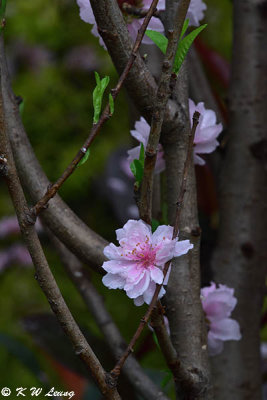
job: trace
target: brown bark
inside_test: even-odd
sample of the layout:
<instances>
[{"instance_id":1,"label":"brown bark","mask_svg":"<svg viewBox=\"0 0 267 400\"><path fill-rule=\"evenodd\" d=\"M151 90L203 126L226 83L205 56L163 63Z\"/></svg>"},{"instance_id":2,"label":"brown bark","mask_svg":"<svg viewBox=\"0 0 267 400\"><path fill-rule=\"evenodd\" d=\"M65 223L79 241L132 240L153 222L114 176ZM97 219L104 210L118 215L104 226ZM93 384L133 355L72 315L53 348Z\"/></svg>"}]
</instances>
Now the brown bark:
<instances>
[{"instance_id":1,"label":"brown bark","mask_svg":"<svg viewBox=\"0 0 267 400\"><path fill-rule=\"evenodd\" d=\"M216 281L234 288L238 301L234 316L241 325L242 341L226 343L224 352L213 360L213 369L216 380L216 399L240 400L249 399L257 400L261 398L261 380L259 342L260 315L265 285L267 251L265 235L267 220L266 152L267 144L267 104L266 100L267 84L267 55L265 45L267 34L267 24L266 1L242 0L234 0L234 37L231 84L229 96L230 119L229 138L220 184L220 225L218 245L213 258L213 266Z\"/></svg>"},{"instance_id":2,"label":"brown bark","mask_svg":"<svg viewBox=\"0 0 267 400\"><path fill-rule=\"evenodd\" d=\"M196 190L193 162L191 161L183 207L181 212L179 232L179 240L188 239L194 244L194 249L184 256L174 259L172 263L172 270L165 300L167 314L170 323L172 343L177 353L178 359L195 377L197 384L193 387L187 387L185 381L175 382L178 399L206 399L211 398L209 368L206 341L206 334L200 297L199 236L194 236L192 232L199 231L198 224ZM175 91L173 95L180 108L180 124L162 135L162 143L164 148L166 164L168 215L170 224L174 225L176 203L181 185L183 167L185 159L190 127L188 116L188 91L186 66L184 65L180 71ZM177 5L177 1L167 0L167 17ZM165 29L171 29L167 18Z\"/></svg>"}]
</instances>

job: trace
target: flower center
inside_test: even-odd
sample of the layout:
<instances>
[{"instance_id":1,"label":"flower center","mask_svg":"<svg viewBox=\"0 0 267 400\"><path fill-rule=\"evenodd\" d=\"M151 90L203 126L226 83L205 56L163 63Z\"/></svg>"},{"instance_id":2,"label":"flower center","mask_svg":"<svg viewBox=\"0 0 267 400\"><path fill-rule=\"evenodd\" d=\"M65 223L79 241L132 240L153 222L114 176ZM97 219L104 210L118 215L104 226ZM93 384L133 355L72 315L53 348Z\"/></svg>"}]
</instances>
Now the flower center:
<instances>
[{"instance_id":1,"label":"flower center","mask_svg":"<svg viewBox=\"0 0 267 400\"><path fill-rule=\"evenodd\" d=\"M146 240L142 243L136 243L134 247L133 247L131 251L123 251L121 255L123 257L127 257L127 259L131 260L135 260L140 268L147 268L151 266L155 265L155 263L157 248L153 248L150 242L149 243L149 239L146 235ZM122 243L122 247L123 245L125 243Z\"/></svg>"}]
</instances>

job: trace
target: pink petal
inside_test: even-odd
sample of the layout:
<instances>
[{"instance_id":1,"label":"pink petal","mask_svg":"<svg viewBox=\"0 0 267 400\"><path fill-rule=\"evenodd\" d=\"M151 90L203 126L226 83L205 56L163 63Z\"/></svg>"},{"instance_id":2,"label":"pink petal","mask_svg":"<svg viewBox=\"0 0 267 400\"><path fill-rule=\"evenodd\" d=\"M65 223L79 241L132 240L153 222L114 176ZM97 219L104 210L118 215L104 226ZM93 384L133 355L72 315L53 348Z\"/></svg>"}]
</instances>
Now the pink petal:
<instances>
[{"instance_id":1,"label":"pink petal","mask_svg":"<svg viewBox=\"0 0 267 400\"><path fill-rule=\"evenodd\" d=\"M193 244L191 244L189 240L182 240L184 241L180 241L176 242L175 246L174 255L172 256L176 257L181 256L188 253L189 250L193 248Z\"/></svg>"},{"instance_id":2,"label":"pink petal","mask_svg":"<svg viewBox=\"0 0 267 400\"><path fill-rule=\"evenodd\" d=\"M134 299L134 303L136 306L140 306L144 304L144 297L142 296L140 296Z\"/></svg>"},{"instance_id":3,"label":"pink petal","mask_svg":"<svg viewBox=\"0 0 267 400\"><path fill-rule=\"evenodd\" d=\"M151 281L148 288L147 289L143 295L144 301L146 304L150 304L154 294L156 288L156 284L152 281Z\"/></svg>"},{"instance_id":4,"label":"pink petal","mask_svg":"<svg viewBox=\"0 0 267 400\"><path fill-rule=\"evenodd\" d=\"M160 225L155 231L152 235L152 243L154 247L157 246L163 242L168 241L172 241L173 229L173 227L168 225Z\"/></svg>"},{"instance_id":5,"label":"pink petal","mask_svg":"<svg viewBox=\"0 0 267 400\"><path fill-rule=\"evenodd\" d=\"M125 272L127 272L129 268L133 263L132 261L124 260L119 260L121 261L115 260L111 260L103 263L102 267L104 270L113 274L118 274L116 273L122 274Z\"/></svg>"},{"instance_id":6,"label":"pink petal","mask_svg":"<svg viewBox=\"0 0 267 400\"><path fill-rule=\"evenodd\" d=\"M210 330L212 333L214 338L226 341L227 340L240 340L241 338L240 328L238 322L232 319L228 318L217 321L211 322L210 326Z\"/></svg>"},{"instance_id":7,"label":"pink petal","mask_svg":"<svg viewBox=\"0 0 267 400\"><path fill-rule=\"evenodd\" d=\"M103 284L110 289L123 289L125 283L125 279L120 276L121 275L108 273L102 279Z\"/></svg>"},{"instance_id":8,"label":"pink petal","mask_svg":"<svg viewBox=\"0 0 267 400\"><path fill-rule=\"evenodd\" d=\"M132 288L126 291L128 297L133 298L139 297L139 296L144 294L144 293L147 289L149 285L150 281L149 273L146 271L144 271L144 275L142 279L136 285L132 286Z\"/></svg>"},{"instance_id":9,"label":"pink petal","mask_svg":"<svg viewBox=\"0 0 267 400\"><path fill-rule=\"evenodd\" d=\"M205 165L205 160L200 157L194 152L194 164L197 165Z\"/></svg>"},{"instance_id":10,"label":"pink petal","mask_svg":"<svg viewBox=\"0 0 267 400\"><path fill-rule=\"evenodd\" d=\"M208 334L208 351L210 356L214 356L220 354L223 350L223 341L219 339L216 339L213 335L211 331Z\"/></svg>"},{"instance_id":11,"label":"pink petal","mask_svg":"<svg viewBox=\"0 0 267 400\"><path fill-rule=\"evenodd\" d=\"M141 143L141 141L144 145L146 147L150 131L150 127L149 125L143 117L141 117L140 120L135 122L135 130L132 130L130 131L132 136Z\"/></svg>"},{"instance_id":12,"label":"pink petal","mask_svg":"<svg viewBox=\"0 0 267 400\"><path fill-rule=\"evenodd\" d=\"M109 244L109 245L105 247L103 252L106 257L111 260L120 260L120 262L122 258L121 253L122 255L122 250L121 248L116 246L112 243Z\"/></svg>"},{"instance_id":13,"label":"pink petal","mask_svg":"<svg viewBox=\"0 0 267 400\"><path fill-rule=\"evenodd\" d=\"M121 229L116 230L117 238L117 239L124 248L124 244L127 248L134 248L137 243L142 243L146 242L147 238L148 238L150 242L151 234L151 227L143 221L141 220L135 221L137 220L130 220L124 225L125 226Z\"/></svg>"},{"instance_id":14,"label":"pink petal","mask_svg":"<svg viewBox=\"0 0 267 400\"><path fill-rule=\"evenodd\" d=\"M211 293L217 290L216 285L214 282L211 282L211 285L207 287L202 288L201 291L201 296L205 298L206 297Z\"/></svg>"},{"instance_id":15,"label":"pink petal","mask_svg":"<svg viewBox=\"0 0 267 400\"><path fill-rule=\"evenodd\" d=\"M200 143L195 145L194 150L195 153L206 154L213 152L219 144L219 143L215 138L214 140Z\"/></svg>"},{"instance_id":16,"label":"pink petal","mask_svg":"<svg viewBox=\"0 0 267 400\"><path fill-rule=\"evenodd\" d=\"M222 319L226 318L230 316L237 303L237 299L230 293L226 290L217 289L215 292L209 293L207 297L202 300L203 308L206 313L209 320L215 320Z\"/></svg>"},{"instance_id":17,"label":"pink petal","mask_svg":"<svg viewBox=\"0 0 267 400\"><path fill-rule=\"evenodd\" d=\"M153 267L155 266L149 268L150 272L150 273L151 278L155 283L160 284L163 282L163 274L162 270L157 267Z\"/></svg>"},{"instance_id":18,"label":"pink petal","mask_svg":"<svg viewBox=\"0 0 267 400\"><path fill-rule=\"evenodd\" d=\"M161 266L163 266L165 263L173 258L173 256L175 248L175 241L170 241L166 240L162 246L159 246L159 248L156 253L156 265Z\"/></svg>"}]
</instances>

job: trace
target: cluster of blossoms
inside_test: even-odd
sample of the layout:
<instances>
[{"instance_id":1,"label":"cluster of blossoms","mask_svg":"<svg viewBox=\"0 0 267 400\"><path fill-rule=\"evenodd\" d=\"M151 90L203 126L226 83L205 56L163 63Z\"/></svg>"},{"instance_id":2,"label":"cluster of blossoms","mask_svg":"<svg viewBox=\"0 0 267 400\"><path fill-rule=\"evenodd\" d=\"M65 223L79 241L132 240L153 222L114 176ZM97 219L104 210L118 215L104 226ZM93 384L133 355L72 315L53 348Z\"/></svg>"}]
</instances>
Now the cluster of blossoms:
<instances>
[{"instance_id":1,"label":"cluster of blossoms","mask_svg":"<svg viewBox=\"0 0 267 400\"><path fill-rule=\"evenodd\" d=\"M130 130L131 134L135 139L144 145L144 148L146 148L148 142L150 130L150 126L149 125L143 117L141 117L139 121L136 121L135 126L135 130ZM157 157L155 168L155 173L159 173L163 171L165 168L165 161L163 157L164 155L163 150L161 145L159 143ZM128 156L127 160L129 166L133 160L139 158L141 144L140 145L135 147L132 149L128 150Z\"/></svg>"},{"instance_id":2,"label":"cluster of blossoms","mask_svg":"<svg viewBox=\"0 0 267 400\"><path fill-rule=\"evenodd\" d=\"M89 0L77 0L78 5L80 8L80 16L83 21L92 25L93 25L92 32L93 36L99 37L99 41L101 45L105 48L104 43L98 32L96 23L94 15L92 10L91 5ZM205 3L201 0L191 0L187 15L190 25L195 26L199 26L199 21L203 19L204 15L204 11L206 7ZM126 21L128 30L134 41L135 39L144 19L131 16L122 11ZM147 9L150 7L152 0L118 0L118 6L122 9L122 3L128 3L133 6L140 9ZM164 29L162 22L158 18L152 17L149 23L148 28L149 29L163 33ZM158 11L165 10L165 0L159 0L157 7ZM145 35L142 42L146 44L152 44L153 42Z\"/></svg>"},{"instance_id":3,"label":"cluster of blossoms","mask_svg":"<svg viewBox=\"0 0 267 400\"><path fill-rule=\"evenodd\" d=\"M221 123L216 124L216 115L214 111L209 109L206 109L203 102L196 104L189 98L189 111L191 124L192 124L194 112L197 111L200 113L199 123L196 130L194 142L194 164L204 165L205 161L197 155L211 153L219 144L217 138L222 131L223 128ZM132 136L146 147L148 141L150 130L150 126L142 116L141 119L135 123L135 130L130 131ZM128 151L128 165L123 164L123 170L127 173L131 175L129 166L133 160L139 158L140 149L140 145ZM155 173L161 173L165 168L165 163L163 150L160 144L158 148L156 167L155 165Z\"/></svg>"},{"instance_id":4,"label":"cluster of blossoms","mask_svg":"<svg viewBox=\"0 0 267 400\"><path fill-rule=\"evenodd\" d=\"M194 141L194 164L204 165L205 161L197 154L207 154L213 152L219 144L217 138L223 129L222 124L216 124L216 115L214 111L209 109L206 109L203 102L196 104L189 98L189 113L191 124L192 126L194 112L197 111L200 113L199 123L196 129Z\"/></svg>"},{"instance_id":5,"label":"cluster of blossoms","mask_svg":"<svg viewBox=\"0 0 267 400\"><path fill-rule=\"evenodd\" d=\"M240 340L241 336L239 324L236 320L229 318L237 303L237 299L234 295L234 289L228 287L220 284L217 289L216 284L212 282L210 286L201 289L201 298L203 309L205 313L208 326L208 348L210 355L216 355L222 352L223 348L223 342L230 340Z\"/></svg>"},{"instance_id":6,"label":"cluster of blossoms","mask_svg":"<svg viewBox=\"0 0 267 400\"><path fill-rule=\"evenodd\" d=\"M210 357L220 354L223 350L223 341L235 340L237 341L241 339L240 328L238 322L230 318L232 312L236 305L237 300L234 296L234 289L228 287L220 284L218 289L213 281L210 286L201 289L201 298L203 309L205 313L208 326L208 349ZM166 316L164 316L164 323L168 333L170 336L170 331L169 322ZM267 355L267 344L263 349ZM152 331L154 329L149 326Z\"/></svg>"},{"instance_id":7,"label":"cluster of blossoms","mask_svg":"<svg viewBox=\"0 0 267 400\"><path fill-rule=\"evenodd\" d=\"M124 289L128 297L134 299L134 303L138 306L144 303L150 304L156 288L156 284L168 284L169 271L164 280L163 270L165 263L176 257L186 254L193 246L188 240L178 241L178 238L172 239L173 231L173 227L164 225L159 226L153 234L150 226L141 220L129 220L122 228L116 231L117 239L120 246L118 247L112 243L105 247L104 252L109 261L104 262L102 267L107 273L103 278L103 284L111 289ZM162 287L158 297L161 298L165 293L165 289Z\"/></svg>"}]
</instances>

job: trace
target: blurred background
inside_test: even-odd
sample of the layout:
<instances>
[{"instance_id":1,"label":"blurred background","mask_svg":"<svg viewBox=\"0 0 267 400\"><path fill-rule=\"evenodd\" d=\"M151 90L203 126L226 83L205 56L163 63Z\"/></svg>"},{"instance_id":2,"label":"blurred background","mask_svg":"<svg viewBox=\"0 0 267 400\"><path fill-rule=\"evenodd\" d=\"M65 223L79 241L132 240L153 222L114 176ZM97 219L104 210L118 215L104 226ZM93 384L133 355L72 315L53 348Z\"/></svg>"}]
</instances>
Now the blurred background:
<instances>
[{"instance_id":1,"label":"blurred background","mask_svg":"<svg viewBox=\"0 0 267 400\"><path fill-rule=\"evenodd\" d=\"M93 114L92 101L92 92L95 86L94 70L102 76L109 75L111 80L109 88L115 86L118 77L106 52L91 33L91 26L81 21L77 4L72 0L59 0L55 2L40 0L29 2L22 0L8 0L7 8L5 36L8 61L15 94L23 99L21 111L25 127L37 156L50 181L55 181L68 164L89 133ZM75 391L75 399L100 399L101 396L93 384L87 380L86 375L53 317L47 302L34 278L34 271L28 254L21 240L13 208L4 183L0 182L1 193L0 206L0 387L9 387L14 393L17 387L41 387ZM115 114L104 127L100 135L93 144L89 160L74 173L61 189L60 194L70 207L93 229L109 241L115 242L115 231L128 219L137 217L132 192L133 181L120 169L128 148L136 145L129 134L138 116L128 100L126 93L122 91L115 105ZM215 93L224 111L229 74L229 63L231 52L231 0L222 0L215 2L208 0L204 21L209 25L196 44L199 54L205 61L205 67ZM112 365L108 352L103 352L103 341L102 336L54 252L40 224L38 228L49 263L62 292L75 318L89 335L90 341L102 355L105 368L109 369ZM122 291L110 291L103 286L99 277L91 272L91 277L105 299L106 305L126 340L130 339L144 311L143 307L135 307ZM148 328L137 345L137 356L148 373L172 397L173 390L166 367ZM216 229L216 200L212 179L203 192L199 194L200 216L203 232L204 249L209 253ZM198 172L198 180L206 182L210 172L208 165Z\"/></svg>"}]
</instances>

